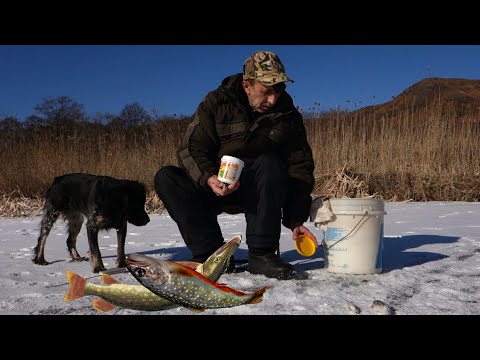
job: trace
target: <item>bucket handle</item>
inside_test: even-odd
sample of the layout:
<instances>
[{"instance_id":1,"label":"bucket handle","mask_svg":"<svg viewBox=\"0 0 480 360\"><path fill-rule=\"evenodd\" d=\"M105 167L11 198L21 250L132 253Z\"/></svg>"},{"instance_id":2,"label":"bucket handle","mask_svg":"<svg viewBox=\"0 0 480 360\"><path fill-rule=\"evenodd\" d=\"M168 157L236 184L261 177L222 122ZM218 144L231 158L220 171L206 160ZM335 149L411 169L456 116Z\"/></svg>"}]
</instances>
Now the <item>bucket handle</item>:
<instances>
[{"instance_id":1,"label":"bucket handle","mask_svg":"<svg viewBox=\"0 0 480 360\"><path fill-rule=\"evenodd\" d=\"M322 242L327 249L331 249L330 248L346 238L347 237L357 228L362 221L368 214L368 210L365 210L365 213L359 221L348 234L343 237L337 241L333 244L329 246L327 246L325 239L325 237L322 241Z\"/></svg>"}]
</instances>

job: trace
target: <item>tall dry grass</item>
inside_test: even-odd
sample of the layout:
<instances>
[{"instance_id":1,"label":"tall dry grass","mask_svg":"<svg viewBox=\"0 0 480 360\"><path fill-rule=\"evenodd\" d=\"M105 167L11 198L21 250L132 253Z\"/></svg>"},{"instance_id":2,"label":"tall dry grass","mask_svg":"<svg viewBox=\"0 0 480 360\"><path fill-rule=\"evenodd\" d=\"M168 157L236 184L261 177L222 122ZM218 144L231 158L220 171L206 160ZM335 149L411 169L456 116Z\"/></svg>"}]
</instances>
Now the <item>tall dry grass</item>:
<instances>
[{"instance_id":1,"label":"tall dry grass","mask_svg":"<svg viewBox=\"0 0 480 360\"><path fill-rule=\"evenodd\" d=\"M98 124L75 124L63 130L53 127L35 127L12 133L5 132L0 133L0 203L0 215L8 216L23 215L30 216L43 206L43 201L37 201L43 197L55 177L68 173L83 172L139 181L146 185L148 194L147 207L150 212L160 212L164 206L155 194L153 187L153 177L158 169L165 165L176 164L175 151L184 134L188 122L184 120L161 120L150 124L126 128L114 129ZM32 199L31 203L25 199Z\"/></svg>"},{"instance_id":2,"label":"tall dry grass","mask_svg":"<svg viewBox=\"0 0 480 360\"><path fill-rule=\"evenodd\" d=\"M450 200L455 201L480 201L480 110L472 107L460 117L452 106L444 106L438 101L420 109L406 108L397 115L379 116L373 112L367 113L358 112L352 113L338 112L334 117L306 120L308 139L313 148L318 184L316 190L328 197L334 191L328 184L337 182L339 168L343 174L343 177L362 182L362 194L376 195L387 200L408 201Z\"/></svg>"},{"instance_id":3,"label":"tall dry grass","mask_svg":"<svg viewBox=\"0 0 480 360\"><path fill-rule=\"evenodd\" d=\"M109 129L99 124L83 125L73 129L67 129L63 132L48 127L29 129L19 133L15 138L0 135L0 169L0 189L5 192L17 190L29 197L46 191L55 177L66 173L85 172L141 181L152 190L153 171L166 164L176 164L175 150L183 135L187 122L175 121L160 121L152 124L120 130Z\"/></svg>"},{"instance_id":4,"label":"tall dry grass","mask_svg":"<svg viewBox=\"0 0 480 360\"><path fill-rule=\"evenodd\" d=\"M378 116L375 111L361 112L332 111L314 116L305 116L305 128L314 154L316 185L312 194L322 196L375 197L398 201L428 201L432 200L480 201L480 120L478 108L471 108L459 116L455 109L436 100L423 108L407 107L395 115ZM140 181L146 185L148 191L147 210L158 213L163 207L153 190L153 178L158 169L169 164L176 164L175 151L182 138L189 120L168 120L164 119L130 127L113 127L96 123L74 123L26 127L17 130L3 127L0 136L0 216L34 215L43 204L42 197L56 176L73 172L84 172Z\"/></svg>"}]
</instances>

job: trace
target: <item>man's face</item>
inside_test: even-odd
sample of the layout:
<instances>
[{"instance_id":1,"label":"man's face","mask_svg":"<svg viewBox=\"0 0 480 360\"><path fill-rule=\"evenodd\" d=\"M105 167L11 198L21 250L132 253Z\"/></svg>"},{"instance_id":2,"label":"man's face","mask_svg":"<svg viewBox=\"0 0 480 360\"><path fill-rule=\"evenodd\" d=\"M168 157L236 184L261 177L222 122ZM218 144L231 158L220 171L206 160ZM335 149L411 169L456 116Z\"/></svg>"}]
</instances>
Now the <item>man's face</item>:
<instances>
[{"instance_id":1,"label":"man's face","mask_svg":"<svg viewBox=\"0 0 480 360\"><path fill-rule=\"evenodd\" d=\"M281 93L275 91L274 87L268 87L264 85L257 81L254 81L253 84L249 83L248 81L244 80L242 84L245 91L247 95L249 103L253 110L258 112L263 113L267 111L274 106L281 94Z\"/></svg>"}]
</instances>

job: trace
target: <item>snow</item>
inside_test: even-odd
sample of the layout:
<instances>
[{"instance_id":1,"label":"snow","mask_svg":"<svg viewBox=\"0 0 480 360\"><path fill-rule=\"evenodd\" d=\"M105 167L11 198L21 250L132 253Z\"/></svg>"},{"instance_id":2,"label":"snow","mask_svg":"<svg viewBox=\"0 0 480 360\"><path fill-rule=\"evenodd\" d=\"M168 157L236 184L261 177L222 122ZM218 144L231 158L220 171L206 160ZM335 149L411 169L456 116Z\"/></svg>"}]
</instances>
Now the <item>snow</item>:
<instances>
[{"instance_id":1,"label":"snow","mask_svg":"<svg viewBox=\"0 0 480 360\"><path fill-rule=\"evenodd\" d=\"M239 290L253 291L267 285L273 286L264 295L263 301L259 303L219 309L209 309L200 313L181 307L163 311L148 312L122 308L117 308L101 315L195 315L349 315L348 302L358 306L361 315L377 314L372 307L374 300L380 300L387 304L395 315L453 314L458 315L480 314L480 203L449 202L401 203L385 203L383 265L383 271L379 274L357 275L328 272L324 267L323 251L320 247L314 256L305 259L296 252L290 230L282 227L280 256L294 265L299 275L296 279L282 281L251 274L247 271L223 275L219 281ZM44 266L35 265L31 260L39 232L40 216L33 219L19 218L0 218L0 314L89 315L101 314L91 307L92 295L68 302L63 301L69 285L59 285L66 283L66 271L70 270L86 277L94 276L89 262L70 263L66 248L67 230L61 219L54 225L46 244L45 257L51 264ZM127 254L137 253L169 260L187 260L192 256L184 243L173 220L165 213L161 215L151 215L151 222L142 228L129 224L125 249ZM117 245L115 230L99 232L99 243L104 263L107 268L115 267ZM245 222L243 214L233 215L221 214L218 219L225 238L245 233ZM81 255L86 256L88 248L85 225L78 236L77 247ZM244 239L234 255L236 260L247 259L247 247ZM140 285L129 273L112 275L123 283ZM321 242L324 233L309 221L307 225ZM100 285L100 277L88 280Z\"/></svg>"}]
</instances>

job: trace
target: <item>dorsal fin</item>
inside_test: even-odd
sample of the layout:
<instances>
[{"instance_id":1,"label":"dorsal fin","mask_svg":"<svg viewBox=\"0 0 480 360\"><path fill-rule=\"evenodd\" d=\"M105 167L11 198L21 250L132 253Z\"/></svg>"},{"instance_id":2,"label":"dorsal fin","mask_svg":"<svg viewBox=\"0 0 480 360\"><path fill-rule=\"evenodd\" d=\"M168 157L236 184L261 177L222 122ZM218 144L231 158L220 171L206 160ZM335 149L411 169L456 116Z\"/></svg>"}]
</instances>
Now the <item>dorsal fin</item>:
<instances>
[{"instance_id":1,"label":"dorsal fin","mask_svg":"<svg viewBox=\"0 0 480 360\"><path fill-rule=\"evenodd\" d=\"M173 273L171 274L176 274L187 277L191 277L195 276L187 269L194 270L192 269L180 266L176 266L178 267L173 268L171 272Z\"/></svg>"},{"instance_id":2,"label":"dorsal fin","mask_svg":"<svg viewBox=\"0 0 480 360\"><path fill-rule=\"evenodd\" d=\"M104 284L112 285L113 284L120 284L120 282L109 275L104 273L101 277L101 282Z\"/></svg>"},{"instance_id":3,"label":"dorsal fin","mask_svg":"<svg viewBox=\"0 0 480 360\"><path fill-rule=\"evenodd\" d=\"M177 263L179 263L194 270L195 270L202 264L197 262L191 261L180 261Z\"/></svg>"}]
</instances>

